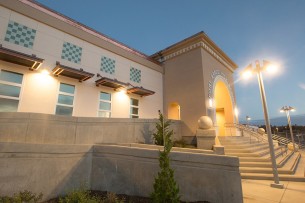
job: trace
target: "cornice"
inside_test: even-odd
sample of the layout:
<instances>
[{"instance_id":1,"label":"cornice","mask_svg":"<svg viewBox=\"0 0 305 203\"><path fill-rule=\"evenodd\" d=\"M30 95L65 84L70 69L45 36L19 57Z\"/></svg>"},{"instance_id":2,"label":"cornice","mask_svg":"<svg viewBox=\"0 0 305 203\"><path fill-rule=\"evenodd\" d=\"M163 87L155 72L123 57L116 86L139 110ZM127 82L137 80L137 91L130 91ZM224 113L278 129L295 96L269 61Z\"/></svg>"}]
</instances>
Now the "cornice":
<instances>
[{"instance_id":1,"label":"cornice","mask_svg":"<svg viewBox=\"0 0 305 203\"><path fill-rule=\"evenodd\" d=\"M196 34L177 43L152 55L151 57L160 62L164 62L178 56L182 54L198 48L202 48L205 50L231 71L234 72L234 71L237 67L237 65L218 47L204 32L200 32Z\"/></svg>"}]
</instances>

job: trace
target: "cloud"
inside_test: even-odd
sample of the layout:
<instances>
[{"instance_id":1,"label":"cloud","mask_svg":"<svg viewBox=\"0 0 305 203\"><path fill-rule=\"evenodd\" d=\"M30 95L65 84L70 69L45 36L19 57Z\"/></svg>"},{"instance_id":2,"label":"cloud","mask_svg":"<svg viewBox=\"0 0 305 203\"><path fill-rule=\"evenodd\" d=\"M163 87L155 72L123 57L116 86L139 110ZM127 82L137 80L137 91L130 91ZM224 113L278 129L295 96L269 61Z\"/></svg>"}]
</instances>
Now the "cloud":
<instances>
[{"instance_id":1,"label":"cloud","mask_svg":"<svg viewBox=\"0 0 305 203\"><path fill-rule=\"evenodd\" d=\"M299 86L301 88L304 90L305 90L305 84L304 83L300 83Z\"/></svg>"}]
</instances>

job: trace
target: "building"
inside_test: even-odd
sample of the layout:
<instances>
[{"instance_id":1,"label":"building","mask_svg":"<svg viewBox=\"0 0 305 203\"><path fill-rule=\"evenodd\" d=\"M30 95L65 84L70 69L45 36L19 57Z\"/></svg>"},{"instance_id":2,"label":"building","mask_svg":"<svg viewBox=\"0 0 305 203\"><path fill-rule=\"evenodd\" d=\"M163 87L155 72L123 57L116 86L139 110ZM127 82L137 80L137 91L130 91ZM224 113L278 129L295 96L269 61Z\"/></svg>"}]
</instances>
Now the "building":
<instances>
[{"instance_id":1,"label":"building","mask_svg":"<svg viewBox=\"0 0 305 203\"><path fill-rule=\"evenodd\" d=\"M156 53L151 56L146 55L106 36L34 1L24 0L1 0L0 7L0 111L27 112L83 117L141 118L156 118L160 109L167 118L183 121L183 136L193 137L197 127L197 119L204 114L210 116L217 127L219 135L225 135L225 123L232 123L238 121L233 112L236 106L233 79L233 73L237 66L205 33L201 32Z\"/></svg>"}]
</instances>

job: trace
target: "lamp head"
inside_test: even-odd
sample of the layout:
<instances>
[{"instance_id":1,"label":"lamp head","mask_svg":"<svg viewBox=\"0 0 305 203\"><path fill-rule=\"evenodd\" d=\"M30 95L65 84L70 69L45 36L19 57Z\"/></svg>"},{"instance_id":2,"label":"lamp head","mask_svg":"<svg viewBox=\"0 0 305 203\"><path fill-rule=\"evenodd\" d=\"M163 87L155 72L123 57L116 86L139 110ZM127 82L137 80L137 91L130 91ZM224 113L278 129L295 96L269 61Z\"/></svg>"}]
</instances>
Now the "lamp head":
<instances>
[{"instance_id":1,"label":"lamp head","mask_svg":"<svg viewBox=\"0 0 305 203\"><path fill-rule=\"evenodd\" d=\"M248 79L252 76L253 73L252 64L250 64L242 71L241 76L242 74L243 79L247 80Z\"/></svg>"},{"instance_id":2,"label":"lamp head","mask_svg":"<svg viewBox=\"0 0 305 203\"><path fill-rule=\"evenodd\" d=\"M266 60L263 60L263 69L267 71L267 72L271 74L275 74L278 70L278 66L277 65Z\"/></svg>"}]
</instances>

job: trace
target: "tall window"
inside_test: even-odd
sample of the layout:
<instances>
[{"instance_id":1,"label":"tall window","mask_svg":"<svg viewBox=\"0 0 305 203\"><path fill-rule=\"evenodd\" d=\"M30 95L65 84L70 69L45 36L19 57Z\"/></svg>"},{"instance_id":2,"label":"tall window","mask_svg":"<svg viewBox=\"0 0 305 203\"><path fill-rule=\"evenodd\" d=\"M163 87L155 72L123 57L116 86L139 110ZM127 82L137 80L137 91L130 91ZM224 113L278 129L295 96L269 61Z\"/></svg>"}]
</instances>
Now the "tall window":
<instances>
[{"instance_id":1,"label":"tall window","mask_svg":"<svg viewBox=\"0 0 305 203\"><path fill-rule=\"evenodd\" d=\"M58 98L56 109L56 115L63 115L72 116L73 110L74 96L75 90L75 86L63 83L60 83L59 93Z\"/></svg>"},{"instance_id":2,"label":"tall window","mask_svg":"<svg viewBox=\"0 0 305 203\"><path fill-rule=\"evenodd\" d=\"M109 117L107 118L111 117L111 94L109 93L104 92L100 92L99 105L99 109L98 116L101 117Z\"/></svg>"},{"instance_id":3,"label":"tall window","mask_svg":"<svg viewBox=\"0 0 305 203\"><path fill-rule=\"evenodd\" d=\"M139 118L139 112L138 114L139 110L139 100L131 98L130 99L130 118Z\"/></svg>"},{"instance_id":4,"label":"tall window","mask_svg":"<svg viewBox=\"0 0 305 203\"><path fill-rule=\"evenodd\" d=\"M17 112L18 108L22 83L23 77L23 75L18 73L8 71L4 70L0 70L0 111L3 112Z\"/></svg>"}]
</instances>

